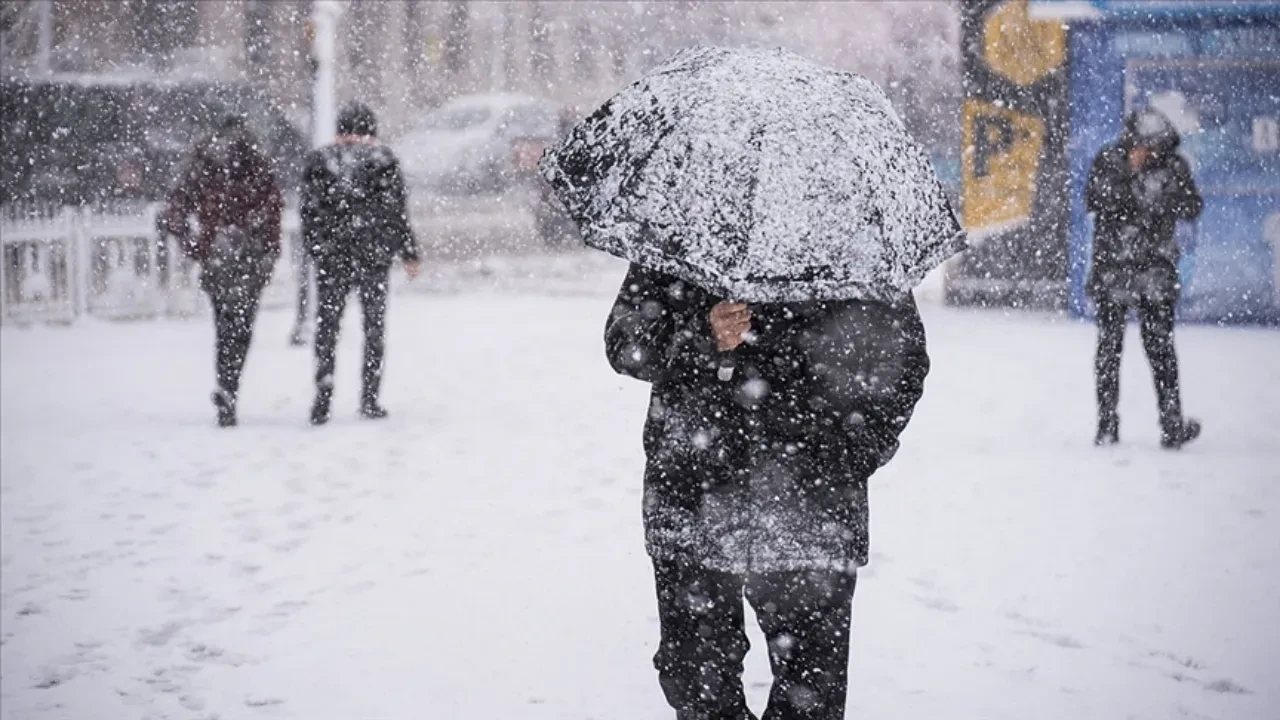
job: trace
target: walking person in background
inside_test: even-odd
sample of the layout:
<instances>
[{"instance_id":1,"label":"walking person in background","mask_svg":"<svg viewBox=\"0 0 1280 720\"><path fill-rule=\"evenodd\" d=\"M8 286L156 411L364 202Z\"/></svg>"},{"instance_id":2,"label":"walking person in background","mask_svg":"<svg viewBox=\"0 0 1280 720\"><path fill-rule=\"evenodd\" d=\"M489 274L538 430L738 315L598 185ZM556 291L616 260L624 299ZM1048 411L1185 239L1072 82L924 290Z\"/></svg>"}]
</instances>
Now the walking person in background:
<instances>
[{"instance_id":1,"label":"walking person in background","mask_svg":"<svg viewBox=\"0 0 1280 720\"><path fill-rule=\"evenodd\" d=\"M1173 336L1176 306L1181 288L1177 267L1180 251L1175 235L1176 220L1195 220L1204 205L1186 162L1177 152L1181 137L1168 119L1152 108L1128 116L1121 138L1098 153L1088 177L1085 200L1087 210L1095 214L1093 265L1086 289L1097 305L1098 340L1095 367L1099 419L1095 443L1102 446L1119 442L1118 406L1120 362L1129 308L1136 308L1144 348L1152 369L1158 400L1162 447L1176 450L1200 435L1200 422L1183 417Z\"/></svg>"},{"instance_id":2,"label":"walking person in background","mask_svg":"<svg viewBox=\"0 0 1280 720\"><path fill-rule=\"evenodd\" d=\"M202 289L209 295L214 315L216 346L216 389L212 396L219 426L228 428L237 424L236 410L241 377L262 292L269 280L280 249L282 200L270 163L240 116L228 115L210 137L198 145L178 184L170 193L159 223L164 231L179 238L187 255L201 264L200 281ZM199 234L193 236L187 221L193 214L199 221Z\"/></svg>"},{"instance_id":3,"label":"walking person in background","mask_svg":"<svg viewBox=\"0 0 1280 720\"><path fill-rule=\"evenodd\" d=\"M310 418L312 425L321 425L329 421L334 380L335 358L340 322L348 296L355 290L361 301L365 341L360 413L366 418L379 419L387 414L378 401L384 361L385 318L391 266L396 256L403 260L410 279L418 275L420 250L409 223L404 179L395 155L377 140L377 119L368 107L357 103L346 106L338 115L336 143L312 152L306 162L302 183L301 215L303 240L314 261L317 286L316 363L316 395Z\"/></svg>"}]
</instances>

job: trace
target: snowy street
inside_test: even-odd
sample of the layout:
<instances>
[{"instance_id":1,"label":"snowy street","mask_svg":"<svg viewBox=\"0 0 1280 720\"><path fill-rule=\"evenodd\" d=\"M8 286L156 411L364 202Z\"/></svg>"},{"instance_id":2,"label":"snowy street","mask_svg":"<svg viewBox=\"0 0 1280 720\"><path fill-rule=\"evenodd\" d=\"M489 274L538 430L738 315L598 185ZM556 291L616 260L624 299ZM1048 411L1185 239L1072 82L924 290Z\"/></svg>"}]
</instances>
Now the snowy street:
<instances>
[{"instance_id":1,"label":"snowy street","mask_svg":"<svg viewBox=\"0 0 1280 720\"><path fill-rule=\"evenodd\" d=\"M670 717L651 664L659 629L640 525L641 443L648 386L615 375L604 361L601 332L622 268L590 261L582 280L439 283L391 298L384 422L358 420L359 312L349 307L339 358L333 423L320 429L307 426L313 356L286 344L291 312L263 312L246 369L239 429L213 427L212 327L207 319L21 328L0 330L0 718L10 720L294 718L298 720L415 719L645 720ZM872 562L860 575L855 603L848 718L995 720L1275 720L1280 708L1280 332L1181 326L1177 334L1186 409L1205 423L1205 437L1179 453L1159 450L1154 393L1136 329L1130 326L1123 366L1120 447L1094 449L1093 327L1058 317L923 306L933 370L897 458L872 480ZM762 707L769 686L763 639L754 627L745 683L754 709Z\"/></svg>"}]
</instances>

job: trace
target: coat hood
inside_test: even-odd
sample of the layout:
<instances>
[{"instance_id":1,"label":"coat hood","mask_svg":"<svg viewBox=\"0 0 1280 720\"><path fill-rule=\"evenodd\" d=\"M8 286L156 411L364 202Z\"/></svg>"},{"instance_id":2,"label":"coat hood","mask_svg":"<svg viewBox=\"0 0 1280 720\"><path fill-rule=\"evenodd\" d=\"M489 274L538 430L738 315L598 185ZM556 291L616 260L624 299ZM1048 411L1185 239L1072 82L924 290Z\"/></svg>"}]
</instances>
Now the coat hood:
<instances>
[{"instance_id":1,"label":"coat hood","mask_svg":"<svg viewBox=\"0 0 1280 720\"><path fill-rule=\"evenodd\" d=\"M1158 154L1167 154L1176 151L1180 144L1180 135L1171 121L1161 112L1152 107L1131 113L1126 119L1124 131L1121 138L1121 145L1128 148L1141 144L1149 147Z\"/></svg>"}]
</instances>

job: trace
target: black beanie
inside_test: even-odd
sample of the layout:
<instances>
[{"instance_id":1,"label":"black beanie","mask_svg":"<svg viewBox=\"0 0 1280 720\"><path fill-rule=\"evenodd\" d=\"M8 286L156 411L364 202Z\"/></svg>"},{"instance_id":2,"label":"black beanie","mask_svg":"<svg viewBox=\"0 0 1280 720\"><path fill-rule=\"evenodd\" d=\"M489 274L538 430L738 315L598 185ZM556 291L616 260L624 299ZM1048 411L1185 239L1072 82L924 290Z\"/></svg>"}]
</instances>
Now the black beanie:
<instances>
[{"instance_id":1,"label":"black beanie","mask_svg":"<svg viewBox=\"0 0 1280 720\"><path fill-rule=\"evenodd\" d=\"M377 133L377 120L372 110L365 105L357 102L352 102L343 107L338 116L336 130L338 135L350 135L376 137Z\"/></svg>"}]
</instances>

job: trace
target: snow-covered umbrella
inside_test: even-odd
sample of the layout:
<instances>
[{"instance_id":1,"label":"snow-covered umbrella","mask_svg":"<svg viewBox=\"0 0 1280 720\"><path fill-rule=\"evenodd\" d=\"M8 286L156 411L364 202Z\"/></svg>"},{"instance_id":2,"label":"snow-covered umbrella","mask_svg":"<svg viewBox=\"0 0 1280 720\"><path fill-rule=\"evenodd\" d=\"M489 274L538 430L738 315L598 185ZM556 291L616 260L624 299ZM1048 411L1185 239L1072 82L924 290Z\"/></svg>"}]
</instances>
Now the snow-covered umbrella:
<instances>
[{"instance_id":1,"label":"snow-covered umbrella","mask_svg":"<svg viewBox=\"0 0 1280 720\"><path fill-rule=\"evenodd\" d=\"M964 244L964 235L927 154L910 136L880 87L859 75L826 69L788 51L698 47L684 50L615 95L545 153L539 168L580 228L587 244L635 263L679 277L728 299L756 303L851 299L887 300L901 296Z\"/></svg>"}]
</instances>

